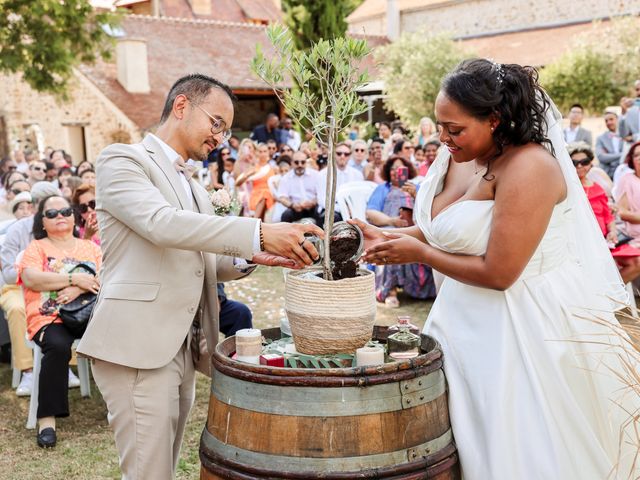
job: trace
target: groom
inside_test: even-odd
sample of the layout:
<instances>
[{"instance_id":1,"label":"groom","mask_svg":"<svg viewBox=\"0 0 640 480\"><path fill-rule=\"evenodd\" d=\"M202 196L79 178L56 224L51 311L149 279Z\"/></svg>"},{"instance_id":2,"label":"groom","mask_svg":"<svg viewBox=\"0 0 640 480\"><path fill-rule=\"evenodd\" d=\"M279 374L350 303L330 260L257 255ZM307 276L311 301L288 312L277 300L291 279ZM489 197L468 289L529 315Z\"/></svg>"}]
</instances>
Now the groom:
<instances>
[{"instance_id":1,"label":"groom","mask_svg":"<svg viewBox=\"0 0 640 480\"><path fill-rule=\"evenodd\" d=\"M318 253L304 238L306 231L322 236L322 231L313 225L263 224L251 218L215 217L206 191L189 177L185 164L186 159L203 160L220 144L229 138L234 114L233 95L227 86L210 77L196 74L183 77L174 84L168 95L156 135L148 134L140 144L128 145L117 144L107 147L97 160L97 214L100 227L104 262L100 274L102 287L90 323L76 351L91 358L94 378L106 402L124 480L169 480L174 477L185 425L195 395L195 362L200 361L207 370L210 358L207 352L200 352L200 335L204 335L208 352L212 352L218 340L218 318L217 283L239 278L251 272L255 266L246 263L300 267L311 263Z\"/></svg>"}]
</instances>

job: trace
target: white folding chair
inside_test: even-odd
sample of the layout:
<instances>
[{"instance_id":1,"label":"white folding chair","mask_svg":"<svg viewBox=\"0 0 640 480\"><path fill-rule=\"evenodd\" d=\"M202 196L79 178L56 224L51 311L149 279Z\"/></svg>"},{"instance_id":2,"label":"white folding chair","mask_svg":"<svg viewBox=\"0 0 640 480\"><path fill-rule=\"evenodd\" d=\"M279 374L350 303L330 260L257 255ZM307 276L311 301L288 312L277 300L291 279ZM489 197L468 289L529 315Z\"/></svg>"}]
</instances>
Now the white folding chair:
<instances>
[{"instance_id":1,"label":"white folding chair","mask_svg":"<svg viewBox=\"0 0 640 480\"><path fill-rule=\"evenodd\" d=\"M18 387L21 379L22 372L18 369L13 366L13 358L11 359L12 375L12 388L15 389Z\"/></svg>"},{"instance_id":2,"label":"white folding chair","mask_svg":"<svg viewBox=\"0 0 640 480\"><path fill-rule=\"evenodd\" d=\"M30 401L28 417L26 425L26 429L35 429L37 422L38 399L39 389L39 378L41 367L41 362L43 355L40 347L34 342L26 338L25 340L28 347L33 349L34 353L33 366L33 383ZM78 376L80 381L80 389L82 397L91 397L89 370L89 359L78 356L77 361ZM73 342L72 348L76 348L79 340Z\"/></svg>"},{"instance_id":3,"label":"white folding chair","mask_svg":"<svg viewBox=\"0 0 640 480\"><path fill-rule=\"evenodd\" d=\"M638 318L637 303L636 304L635 294L632 282L627 282L626 284L626 288L629 295L630 302L630 306L631 314L634 318Z\"/></svg>"},{"instance_id":4,"label":"white folding chair","mask_svg":"<svg viewBox=\"0 0 640 480\"><path fill-rule=\"evenodd\" d=\"M366 206L369 198L378 185L374 182L366 181L357 181L344 184L336 191L336 198L343 220L356 219L366 222Z\"/></svg>"}]
</instances>

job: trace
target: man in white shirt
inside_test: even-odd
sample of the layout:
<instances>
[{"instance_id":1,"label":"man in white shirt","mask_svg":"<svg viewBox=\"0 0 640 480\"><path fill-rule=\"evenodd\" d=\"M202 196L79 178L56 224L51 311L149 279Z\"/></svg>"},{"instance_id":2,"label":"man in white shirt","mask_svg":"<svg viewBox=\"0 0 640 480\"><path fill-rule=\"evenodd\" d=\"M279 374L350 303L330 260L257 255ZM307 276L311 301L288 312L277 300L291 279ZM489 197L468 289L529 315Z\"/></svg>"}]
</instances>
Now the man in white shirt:
<instances>
[{"instance_id":1,"label":"man in white shirt","mask_svg":"<svg viewBox=\"0 0 640 480\"><path fill-rule=\"evenodd\" d=\"M350 182L360 181L364 180L363 174L355 168L348 166L349 159L351 155L351 149L347 143L342 142L337 145L335 149L336 166L337 166L336 174L337 178L336 187L336 191L343 185ZM317 210L316 221L321 226L324 222L326 203L326 191L328 167L318 173L317 194L317 202L318 206ZM334 220L339 222L343 218L336 203Z\"/></svg>"},{"instance_id":2,"label":"man in white shirt","mask_svg":"<svg viewBox=\"0 0 640 480\"><path fill-rule=\"evenodd\" d=\"M364 140L358 139L353 142L352 147L353 154L348 164L351 167L363 173L365 165L367 164L368 150L367 144Z\"/></svg>"},{"instance_id":3,"label":"man in white shirt","mask_svg":"<svg viewBox=\"0 0 640 480\"><path fill-rule=\"evenodd\" d=\"M565 140L568 144L582 141L587 143L592 148L593 143L592 138L592 133L588 130L581 127L584 111L583 106L579 104L575 104L571 106L568 117L570 123L569 127L564 129L564 134Z\"/></svg>"},{"instance_id":4,"label":"man in white shirt","mask_svg":"<svg viewBox=\"0 0 640 480\"><path fill-rule=\"evenodd\" d=\"M278 188L277 197L277 201L287 208L282 214L281 219L284 222L294 222L306 218L315 218L315 213L317 190L317 179L319 174L317 171L307 167L307 156L303 151L298 151L293 153L292 166L292 170L282 177Z\"/></svg>"}]
</instances>

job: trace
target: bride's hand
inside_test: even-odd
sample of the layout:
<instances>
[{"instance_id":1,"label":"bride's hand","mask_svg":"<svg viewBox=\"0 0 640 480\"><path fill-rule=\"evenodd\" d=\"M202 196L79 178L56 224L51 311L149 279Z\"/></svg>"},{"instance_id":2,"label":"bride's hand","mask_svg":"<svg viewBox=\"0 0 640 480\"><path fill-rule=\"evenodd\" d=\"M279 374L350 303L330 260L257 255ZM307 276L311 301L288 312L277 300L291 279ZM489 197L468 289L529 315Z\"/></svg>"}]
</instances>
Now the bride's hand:
<instances>
[{"instance_id":1,"label":"bride's hand","mask_svg":"<svg viewBox=\"0 0 640 480\"><path fill-rule=\"evenodd\" d=\"M358 226L362 230L364 237L364 247L365 251L382 242L386 240L386 238L383 233L383 230L373 225L362 222L361 220L354 219L346 221L349 223Z\"/></svg>"},{"instance_id":2,"label":"bride's hand","mask_svg":"<svg viewBox=\"0 0 640 480\"><path fill-rule=\"evenodd\" d=\"M400 264L425 263L425 252L427 245L423 242L409 235L390 232L382 232L384 240L369 248L366 248L363 258L366 262L382 265L389 264Z\"/></svg>"}]
</instances>

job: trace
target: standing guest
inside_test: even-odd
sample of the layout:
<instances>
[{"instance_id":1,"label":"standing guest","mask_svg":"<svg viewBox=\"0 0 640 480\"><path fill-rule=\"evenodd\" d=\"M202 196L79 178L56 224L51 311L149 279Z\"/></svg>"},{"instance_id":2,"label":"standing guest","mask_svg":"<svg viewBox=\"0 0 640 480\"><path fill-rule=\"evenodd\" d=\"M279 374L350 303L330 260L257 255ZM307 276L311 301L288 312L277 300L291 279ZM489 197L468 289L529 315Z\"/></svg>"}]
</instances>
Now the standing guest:
<instances>
[{"instance_id":1,"label":"standing guest","mask_svg":"<svg viewBox=\"0 0 640 480\"><path fill-rule=\"evenodd\" d=\"M355 139L352 144L352 149L353 153L349 161L348 165L353 168L363 173L364 169L367 164L368 150L367 145L365 141L360 139Z\"/></svg>"},{"instance_id":2,"label":"standing guest","mask_svg":"<svg viewBox=\"0 0 640 480\"><path fill-rule=\"evenodd\" d=\"M382 156L384 144L381 139L376 138L372 140L369 149L369 153L368 164L364 167L363 173L365 180L374 182L379 184L384 182L381 172L384 165L383 154Z\"/></svg>"},{"instance_id":3,"label":"standing guest","mask_svg":"<svg viewBox=\"0 0 640 480\"><path fill-rule=\"evenodd\" d=\"M236 179L235 183L236 187L242 186L245 182L248 184L250 193L248 207L254 218L258 218L264 220L266 212L273 206L274 200L270 192L268 184L268 179L276 173L270 163L270 156L267 144L259 144L257 151L257 161L255 167L241 175Z\"/></svg>"},{"instance_id":4,"label":"standing guest","mask_svg":"<svg viewBox=\"0 0 640 480\"><path fill-rule=\"evenodd\" d=\"M283 176L278 186L277 195L278 202L285 208L281 216L282 221L291 223L306 218L314 218L316 204L318 179L319 173L315 170L307 166L308 161L307 156L302 150L294 153L292 160L292 170Z\"/></svg>"},{"instance_id":5,"label":"standing guest","mask_svg":"<svg viewBox=\"0 0 640 480\"><path fill-rule=\"evenodd\" d=\"M640 101L637 96L636 99L628 98L623 98L621 102L622 114L619 123L619 135L627 142L634 142L640 140ZM640 84L640 80L636 81L636 86Z\"/></svg>"},{"instance_id":6,"label":"standing guest","mask_svg":"<svg viewBox=\"0 0 640 480\"><path fill-rule=\"evenodd\" d=\"M350 182L364 181L363 174L356 169L348 166L349 158L351 154L350 148L346 143L342 142L335 147L336 174L336 191L343 185ZM324 169L319 172L316 189L317 193L316 223L321 226L324 222L326 203L326 199L327 169ZM336 201L334 217L336 222L342 220L342 216Z\"/></svg>"},{"instance_id":7,"label":"standing guest","mask_svg":"<svg viewBox=\"0 0 640 480\"><path fill-rule=\"evenodd\" d=\"M86 169L78 176L82 182L83 183L90 185L95 187L96 181L96 175L94 170L92 169Z\"/></svg>"},{"instance_id":8,"label":"standing guest","mask_svg":"<svg viewBox=\"0 0 640 480\"><path fill-rule=\"evenodd\" d=\"M59 314L59 307L72 301L85 292L97 294L100 284L98 277L75 268L81 264L87 265L97 273L101 264L101 252L99 247L91 242L74 237L74 219L73 210L65 198L54 196L42 200L34 219L33 240L26 249L18 266L19 281L23 286L27 320L27 337L41 347L43 355L40 368L37 412L38 424L37 444L44 448L54 447L56 443L56 418L69 416L68 396L69 366L72 342L76 339L63 324Z\"/></svg>"},{"instance_id":9,"label":"standing guest","mask_svg":"<svg viewBox=\"0 0 640 480\"><path fill-rule=\"evenodd\" d=\"M287 145L292 149L292 152L300 149L301 142L301 138L299 133L293 128L293 122L291 118L286 117L281 121L282 142Z\"/></svg>"},{"instance_id":10,"label":"standing guest","mask_svg":"<svg viewBox=\"0 0 640 480\"><path fill-rule=\"evenodd\" d=\"M386 181L375 189L368 201L366 213L367 219L371 224L381 227L390 227L395 228L413 226L412 216L414 204L415 190L413 195L409 194L398 184L397 169L401 167L407 167L410 180L416 176L416 171L411 162L401 156L392 156L385 163L383 171L383 177ZM400 305L397 297L398 289L402 288L405 293L414 298L424 299L436 297L435 285L431 268L426 265L418 263L399 265L384 265L376 267L376 298L378 302L383 302L390 308L396 308Z\"/></svg>"},{"instance_id":11,"label":"standing guest","mask_svg":"<svg viewBox=\"0 0 640 480\"><path fill-rule=\"evenodd\" d=\"M437 137L437 129L435 124L431 118L427 117L421 117L418 128L418 133L414 140L416 145L424 146L428 141L432 140Z\"/></svg>"},{"instance_id":12,"label":"standing guest","mask_svg":"<svg viewBox=\"0 0 640 480\"><path fill-rule=\"evenodd\" d=\"M388 152L392 151L393 146L392 143L392 132L390 122L383 121L378 124L378 136L383 142L383 157L385 161L388 156Z\"/></svg>"},{"instance_id":13,"label":"standing guest","mask_svg":"<svg viewBox=\"0 0 640 480\"><path fill-rule=\"evenodd\" d=\"M91 162L87 160L84 160L78 164L75 169L75 171L76 175L80 177L85 170L94 170L94 166Z\"/></svg>"},{"instance_id":14,"label":"standing guest","mask_svg":"<svg viewBox=\"0 0 640 480\"><path fill-rule=\"evenodd\" d=\"M235 195L236 190L235 185L235 158L229 156L224 159L223 164L223 170L221 178L223 187L227 189L231 195Z\"/></svg>"},{"instance_id":15,"label":"standing guest","mask_svg":"<svg viewBox=\"0 0 640 480\"><path fill-rule=\"evenodd\" d=\"M16 390L16 396L29 396L32 390L33 378L32 372L33 364L32 350L27 347L24 341L27 330L25 306L22 291L17 282L17 273L16 266L18 254L26 249L33 239L33 228L34 216L32 215L15 222L10 226L0 249L0 262L3 284L0 297L0 305L5 313L9 328L12 346L12 365L21 372L20 384ZM52 195L60 195L60 191L55 186L48 182L39 182L34 185L31 192L34 207L37 209L42 200ZM79 385L77 377L69 370L70 384Z\"/></svg>"},{"instance_id":16,"label":"standing guest","mask_svg":"<svg viewBox=\"0 0 640 480\"><path fill-rule=\"evenodd\" d=\"M618 118L616 113L608 111L604 116L604 120L608 131L598 136L596 142L596 156L603 170L607 173L609 177L613 179L614 173L620 163L624 142L617 132L618 126Z\"/></svg>"},{"instance_id":17,"label":"standing guest","mask_svg":"<svg viewBox=\"0 0 640 480\"><path fill-rule=\"evenodd\" d=\"M593 144L592 133L588 130L581 127L582 119L583 121L584 111L582 105L576 103L571 106L568 117L569 119L569 126L564 129L564 137L567 144L583 141L587 143L591 148Z\"/></svg>"},{"instance_id":18,"label":"standing guest","mask_svg":"<svg viewBox=\"0 0 640 480\"><path fill-rule=\"evenodd\" d=\"M631 146L626 156L625 162L632 172L621 177L615 191L615 198L618 209L618 214L621 220L625 221L625 230L628 235L633 238L631 245L640 249L640 142L637 142Z\"/></svg>"},{"instance_id":19,"label":"standing guest","mask_svg":"<svg viewBox=\"0 0 640 480\"><path fill-rule=\"evenodd\" d=\"M570 156L593 211L599 226L609 245L613 256L619 268L623 283L631 282L640 275L640 250L630 245L625 244L615 248L618 238L615 218L611 211L607 194L602 187L588 178L588 173L592 165L593 153L586 143L580 143L567 146Z\"/></svg>"},{"instance_id":20,"label":"standing guest","mask_svg":"<svg viewBox=\"0 0 640 480\"><path fill-rule=\"evenodd\" d=\"M179 79L169 91L156 134L148 134L139 145L114 144L102 151L97 161L97 213L105 261L101 274L102 290L94 309L91 321L78 347L78 353L92 358L92 373L106 403L124 478L131 480L166 480L174 478L185 426L195 396L195 366L209 373L212 353L218 341L218 299L215 284L245 276L254 269L242 259L250 259L259 264L299 267L311 264L318 252L304 238L306 231L322 235L322 230L312 225L267 224L251 218L216 216L205 188L186 176L185 159L201 161L229 138L234 115L233 93L227 86L208 76L193 74Z\"/></svg>"},{"instance_id":21,"label":"standing guest","mask_svg":"<svg viewBox=\"0 0 640 480\"><path fill-rule=\"evenodd\" d=\"M27 179L29 183L33 186L37 182L45 180L46 174L46 163L40 160L36 160L31 163L27 171Z\"/></svg>"},{"instance_id":22,"label":"standing guest","mask_svg":"<svg viewBox=\"0 0 640 480\"><path fill-rule=\"evenodd\" d=\"M282 143L281 138L282 134L279 128L279 117L274 113L269 113L266 118L265 123L255 127L249 138L257 143L267 143L268 140L274 140L278 144Z\"/></svg>"},{"instance_id":23,"label":"standing guest","mask_svg":"<svg viewBox=\"0 0 640 480\"><path fill-rule=\"evenodd\" d=\"M246 173L253 169L257 160L257 150L256 145L250 138L244 138L240 144L239 149L239 156L238 156L234 166L234 178L237 180L241 175ZM249 212L249 202L250 188L251 184L246 183L237 189L237 194L243 210L245 212Z\"/></svg>"},{"instance_id":24,"label":"standing guest","mask_svg":"<svg viewBox=\"0 0 640 480\"><path fill-rule=\"evenodd\" d=\"M85 240L90 240L99 246L100 242L98 224L96 215L95 188L93 185L83 184L75 190L73 197L72 205L80 217L77 225L79 237Z\"/></svg>"}]
</instances>

